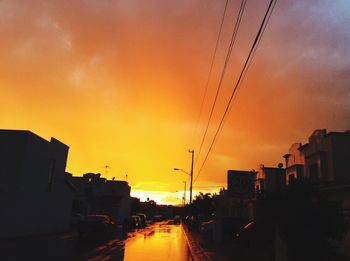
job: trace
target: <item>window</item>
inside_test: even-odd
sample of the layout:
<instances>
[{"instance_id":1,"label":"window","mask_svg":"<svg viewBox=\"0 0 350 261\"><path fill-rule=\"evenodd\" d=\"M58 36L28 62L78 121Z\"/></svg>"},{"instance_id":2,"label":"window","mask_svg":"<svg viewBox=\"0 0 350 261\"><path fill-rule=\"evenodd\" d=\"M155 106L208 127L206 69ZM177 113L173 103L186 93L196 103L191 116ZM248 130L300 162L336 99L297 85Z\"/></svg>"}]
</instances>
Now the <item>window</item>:
<instances>
[{"instance_id":1,"label":"window","mask_svg":"<svg viewBox=\"0 0 350 261\"><path fill-rule=\"evenodd\" d=\"M318 181L319 177L319 171L318 164L316 163L314 163L309 166L309 177L311 181Z\"/></svg>"},{"instance_id":2,"label":"window","mask_svg":"<svg viewBox=\"0 0 350 261\"><path fill-rule=\"evenodd\" d=\"M293 174L289 174L288 177L288 184L290 184L294 182L296 178L294 172Z\"/></svg>"},{"instance_id":3,"label":"window","mask_svg":"<svg viewBox=\"0 0 350 261\"><path fill-rule=\"evenodd\" d=\"M53 178L55 170L55 159L49 159L49 175L48 186L48 190L50 191L52 190Z\"/></svg>"}]
</instances>

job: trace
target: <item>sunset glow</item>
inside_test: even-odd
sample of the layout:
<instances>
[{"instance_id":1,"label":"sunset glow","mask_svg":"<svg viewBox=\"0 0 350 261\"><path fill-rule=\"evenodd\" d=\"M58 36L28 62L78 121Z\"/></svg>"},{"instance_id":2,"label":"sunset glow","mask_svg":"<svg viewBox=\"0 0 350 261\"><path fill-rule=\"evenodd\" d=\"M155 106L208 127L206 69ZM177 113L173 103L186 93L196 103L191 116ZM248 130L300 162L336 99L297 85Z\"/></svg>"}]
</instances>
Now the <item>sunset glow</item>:
<instances>
[{"instance_id":1,"label":"sunset glow","mask_svg":"<svg viewBox=\"0 0 350 261\"><path fill-rule=\"evenodd\" d=\"M161 0L142 1L136 0L108 1L36 1L2 0L0 4L0 77L0 115L2 129L20 129L29 130L47 139L54 137L70 147L67 171L79 176L87 172L101 173L105 177L128 181L131 187L131 194L144 200L151 199L163 204L182 204L183 184L189 177L182 173L174 171L174 167L190 171L191 159L188 149L194 149L196 156L214 97L239 4L232 0L229 5L203 111L199 118L199 113L224 6L224 1L196 0L165 1ZM314 129L323 128L334 131L350 130L350 55L350 1L303 1L278 1L252 63L230 111L228 118L204 169L194 184L194 192L218 192L221 187L227 187L227 169L252 169L261 163L276 167L293 142L304 142ZM232 55L205 143L194 170L195 177L207 151L228 99L256 33L267 5L267 1L248 1Z\"/></svg>"}]
</instances>

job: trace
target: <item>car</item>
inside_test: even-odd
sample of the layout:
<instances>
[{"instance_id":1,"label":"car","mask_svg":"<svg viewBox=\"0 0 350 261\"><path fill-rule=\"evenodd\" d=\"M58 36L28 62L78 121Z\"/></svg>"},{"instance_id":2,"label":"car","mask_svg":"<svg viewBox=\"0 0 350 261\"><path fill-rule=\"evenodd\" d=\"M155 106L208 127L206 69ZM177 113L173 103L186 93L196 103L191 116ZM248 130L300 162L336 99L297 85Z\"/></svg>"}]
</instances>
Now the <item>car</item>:
<instances>
[{"instance_id":1,"label":"car","mask_svg":"<svg viewBox=\"0 0 350 261\"><path fill-rule=\"evenodd\" d=\"M240 231L236 233L235 238L236 241L241 243L244 244L248 241L254 236L256 223L253 221L245 225Z\"/></svg>"},{"instance_id":2,"label":"car","mask_svg":"<svg viewBox=\"0 0 350 261\"><path fill-rule=\"evenodd\" d=\"M200 232L205 235L208 236L212 235L214 224L214 220L210 220L206 222L204 222L202 223L200 228Z\"/></svg>"},{"instance_id":3,"label":"car","mask_svg":"<svg viewBox=\"0 0 350 261\"><path fill-rule=\"evenodd\" d=\"M73 213L71 217L71 225L74 227L78 226L79 224L85 220L85 216L81 215L83 214L77 213Z\"/></svg>"},{"instance_id":4,"label":"car","mask_svg":"<svg viewBox=\"0 0 350 261\"><path fill-rule=\"evenodd\" d=\"M173 223L174 221L174 224L180 224L181 222L181 216L177 215L174 217Z\"/></svg>"},{"instance_id":5,"label":"car","mask_svg":"<svg viewBox=\"0 0 350 261\"><path fill-rule=\"evenodd\" d=\"M142 222L140 217L136 215L133 215L126 218L123 223L123 229L125 232L131 230L138 229L142 227Z\"/></svg>"},{"instance_id":6,"label":"car","mask_svg":"<svg viewBox=\"0 0 350 261\"><path fill-rule=\"evenodd\" d=\"M136 220L130 216L130 217L125 218L124 222L123 223L123 228L125 232L129 230L135 229L136 227Z\"/></svg>"},{"instance_id":7,"label":"car","mask_svg":"<svg viewBox=\"0 0 350 261\"><path fill-rule=\"evenodd\" d=\"M80 222L78 229L79 235L80 235L84 237L94 238L98 239L105 238L113 234L114 231L116 226L115 222L111 220L109 216L105 215L99 215L95 214L97 215L87 215L82 222Z\"/></svg>"},{"instance_id":8,"label":"car","mask_svg":"<svg viewBox=\"0 0 350 261\"><path fill-rule=\"evenodd\" d=\"M243 227L243 228L236 233L234 238L236 243L243 247L254 248L263 248L269 250L273 244L274 236L274 231L271 225L261 222L253 221L248 223Z\"/></svg>"},{"instance_id":9,"label":"car","mask_svg":"<svg viewBox=\"0 0 350 261\"><path fill-rule=\"evenodd\" d=\"M158 221L162 221L164 219L162 215L160 214L156 215L153 216L153 221L158 222Z\"/></svg>"},{"instance_id":10,"label":"car","mask_svg":"<svg viewBox=\"0 0 350 261\"><path fill-rule=\"evenodd\" d=\"M143 213L136 213L135 215L139 217L141 222L140 227L145 227L146 225L146 215Z\"/></svg>"},{"instance_id":11,"label":"car","mask_svg":"<svg viewBox=\"0 0 350 261\"><path fill-rule=\"evenodd\" d=\"M186 216L185 219L185 224L189 226L191 222L191 216Z\"/></svg>"},{"instance_id":12,"label":"car","mask_svg":"<svg viewBox=\"0 0 350 261\"><path fill-rule=\"evenodd\" d=\"M247 221L240 218L234 217L221 217L216 219L222 228L222 233L223 238L228 240L231 239L232 239L232 235L235 235L246 223L247 225Z\"/></svg>"},{"instance_id":13,"label":"car","mask_svg":"<svg viewBox=\"0 0 350 261\"><path fill-rule=\"evenodd\" d=\"M133 215L132 217L134 218L136 222L136 226L137 228L141 228L142 224L142 222L141 218L137 215Z\"/></svg>"},{"instance_id":14,"label":"car","mask_svg":"<svg viewBox=\"0 0 350 261\"><path fill-rule=\"evenodd\" d=\"M109 216L105 215L88 215L85 217L85 221L93 223L98 223L109 224L113 224L115 223L111 220Z\"/></svg>"}]
</instances>

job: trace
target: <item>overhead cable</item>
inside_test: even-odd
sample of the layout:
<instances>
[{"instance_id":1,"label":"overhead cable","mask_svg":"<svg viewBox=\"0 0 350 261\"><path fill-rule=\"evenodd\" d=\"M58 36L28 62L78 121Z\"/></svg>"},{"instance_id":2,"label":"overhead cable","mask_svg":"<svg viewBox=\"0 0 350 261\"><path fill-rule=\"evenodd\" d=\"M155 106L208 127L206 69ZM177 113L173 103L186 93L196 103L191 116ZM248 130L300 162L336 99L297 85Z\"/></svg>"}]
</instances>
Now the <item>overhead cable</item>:
<instances>
[{"instance_id":1,"label":"overhead cable","mask_svg":"<svg viewBox=\"0 0 350 261\"><path fill-rule=\"evenodd\" d=\"M240 24L244 10L246 2L246 0L242 0L235 24L234 29L231 36L230 43L226 56L224 65L217 88L214 100L211 109L210 113L204 133L201 142L197 155L195 163L197 164L200 154L202 150L205 139L208 131L213 114L217 101L218 97L222 84L226 71L231 55L232 51L236 38L237 34Z\"/></svg>"},{"instance_id":2,"label":"overhead cable","mask_svg":"<svg viewBox=\"0 0 350 261\"><path fill-rule=\"evenodd\" d=\"M197 174L194 180L194 182L197 180L206 163L215 143L216 140L219 134L222 130L222 127L225 120L230 109L232 102L246 72L254 56L256 50L260 42L260 40L265 30L267 24L270 18L272 12L275 6L277 0L270 0L268 7L253 43L246 60L239 76L231 95L221 119L218 127L213 138L210 146L207 153Z\"/></svg>"}]
</instances>

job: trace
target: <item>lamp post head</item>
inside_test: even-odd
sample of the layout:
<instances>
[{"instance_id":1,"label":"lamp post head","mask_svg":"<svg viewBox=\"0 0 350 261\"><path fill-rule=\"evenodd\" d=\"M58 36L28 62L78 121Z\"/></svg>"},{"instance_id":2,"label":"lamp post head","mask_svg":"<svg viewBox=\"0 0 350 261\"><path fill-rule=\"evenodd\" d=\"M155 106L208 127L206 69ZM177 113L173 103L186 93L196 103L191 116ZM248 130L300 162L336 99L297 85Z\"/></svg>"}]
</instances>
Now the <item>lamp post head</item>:
<instances>
[{"instance_id":1,"label":"lamp post head","mask_svg":"<svg viewBox=\"0 0 350 261\"><path fill-rule=\"evenodd\" d=\"M180 170L178 168L174 168L175 171Z\"/></svg>"}]
</instances>

